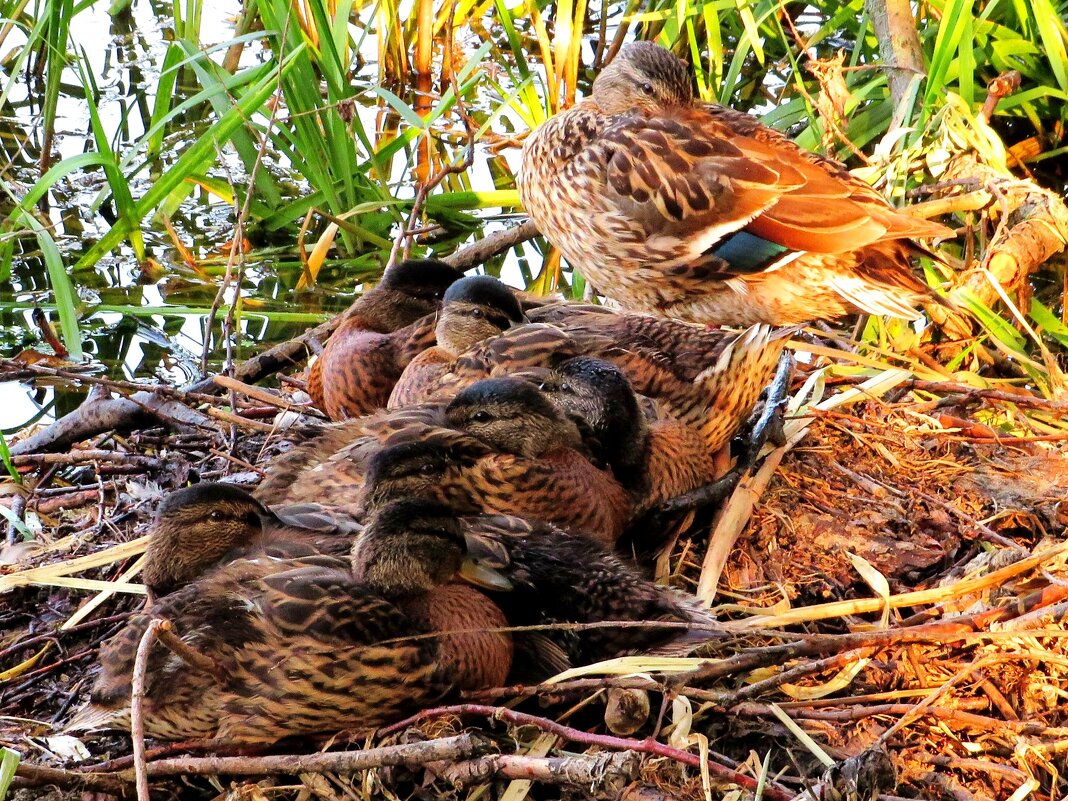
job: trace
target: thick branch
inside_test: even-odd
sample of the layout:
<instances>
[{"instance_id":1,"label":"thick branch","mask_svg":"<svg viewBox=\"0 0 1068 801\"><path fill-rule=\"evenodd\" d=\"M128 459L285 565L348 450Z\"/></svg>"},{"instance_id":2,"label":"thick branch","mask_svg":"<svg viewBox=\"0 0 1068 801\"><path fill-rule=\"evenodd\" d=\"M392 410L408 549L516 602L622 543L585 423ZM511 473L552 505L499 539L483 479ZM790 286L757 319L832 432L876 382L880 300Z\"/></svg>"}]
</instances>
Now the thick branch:
<instances>
[{"instance_id":1,"label":"thick branch","mask_svg":"<svg viewBox=\"0 0 1068 801\"><path fill-rule=\"evenodd\" d=\"M870 17L879 45L880 54L886 71L894 108L898 109L904 103L914 76L925 74L922 52L915 19L912 13L910 0L865 0L865 7Z\"/></svg>"},{"instance_id":2,"label":"thick branch","mask_svg":"<svg viewBox=\"0 0 1068 801\"><path fill-rule=\"evenodd\" d=\"M980 263L960 275L957 285L967 287L989 306L997 301L997 293L985 276L984 270L989 270L1003 287L1010 291L1020 287L1030 274L1050 258L1063 250L1068 242L1068 208L1061 197L1029 180L1015 178L981 162L971 154L954 159L944 178L948 180L971 179L992 190L1000 201L1004 216Z\"/></svg>"},{"instance_id":3,"label":"thick branch","mask_svg":"<svg viewBox=\"0 0 1068 801\"><path fill-rule=\"evenodd\" d=\"M148 774L152 777L180 775L222 775L247 776L310 773L347 773L381 767L401 765L420 765L436 761L469 759L485 755L493 750L492 744L485 738L468 733L462 735L420 742L355 751L319 753L304 755L277 755L254 757L179 757L148 763Z\"/></svg>"},{"instance_id":4,"label":"thick branch","mask_svg":"<svg viewBox=\"0 0 1068 801\"><path fill-rule=\"evenodd\" d=\"M484 783L495 778L528 780L549 784L570 784L584 787L590 795L598 797L617 797L638 775L641 760L634 751L545 758L516 755L491 755L446 766L438 772L442 778L458 787Z\"/></svg>"}]
</instances>

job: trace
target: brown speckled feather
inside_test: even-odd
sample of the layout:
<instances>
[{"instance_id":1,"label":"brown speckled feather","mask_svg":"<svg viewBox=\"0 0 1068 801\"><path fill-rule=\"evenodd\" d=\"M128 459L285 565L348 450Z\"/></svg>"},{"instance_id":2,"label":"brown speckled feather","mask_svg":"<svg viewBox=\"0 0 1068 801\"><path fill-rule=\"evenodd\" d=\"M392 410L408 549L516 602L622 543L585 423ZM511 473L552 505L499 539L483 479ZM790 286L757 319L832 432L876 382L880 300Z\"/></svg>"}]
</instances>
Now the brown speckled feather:
<instances>
[{"instance_id":1,"label":"brown speckled feather","mask_svg":"<svg viewBox=\"0 0 1068 801\"><path fill-rule=\"evenodd\" d=\"M440 347L431 347L414 357L396 378L391 392L388 396L386 406L390 409L399 409L438 397L437 392L450 368L454 357Z\"/></svg>"},{"instance_id":2,"label":"brown speckled feather","mask_svg":"<svg viewBox=\"0 0 1068 801\"><path fill-rule=\"evenodd\" d=\"M385 408L394 385L415 355L433 346L436 315L428 315L397 331L384 333L371 330L369 322L359 317L350 317L343 322L328 341L323 351L309 370L308 391L318 407L334 420L352 419Z\"/></svg>"},{"instance_id":3,"label":"brown speckled feather","mask_svg":"<svg viewBox=\"0 0 1068 801\"><path fill-rule=\"evenodd\" d=\"M495 513L512 514L550 522L603 543L614 543L631 517L632 499L609 472L599 469L581 454L569 448L554 449L532 458L493 451L473 437L452 431L453 439L422 439L384 449L377 454L368 470L361 503L363 510L377 508L390 500L415 495L446 503L460 513Z\"/></svg>"},{"instance_id":4,"label":"brown speckled feather","mask_svg":"<svg viewBox=\"0 0 1068 801\"><path fill-rule=\"evenodd\" d=\"M623 532L633 512L633 501L625 490L607 471L598 468L575 450L560 449L531 460L505 453L480 459L470 472L470 479L481 510L488 513L501 513L554 523L569 530L583 533L603 545L611 547Z\"/></svg>"},{"instance_id":5,"label":"brown speckled feather","mask_svg":"<svg viewBox=\"0 0 1068 801\"><path fill-rule=\"evenodd\" d=\"M273 460L265 477L254 493L257 498L267 504L299 503L306 500L324 503L336 503L359 492L368 458L385 444L407 441L444 425L443 405L439 403L416 406L389 412L383 412L320 428L311 437Z\"/></svg>"},{"instance_id":6,"label":"brown speckled feather","mask_svg":"<svg viewBox=\"0 0 1068 801\"><path fill-rule=\"evenodd\" d=\"M695 429L676 420L663 420L650 425L645 468L647 488L641 502L641 510L652 508L666 501L711 483L719 476L713 457L714 452L708 448L703 438Z\"/></svg>"},{"instance_id":7,"label":"brown speckled feather","mask_svg":"<svg viewBox=\"0 0 1068 801\"><path fill-rule=\"evenodd\" d=\"M498 653L487 650L482 629L505 623L496 606L477 592L451 584L397 603L372 593L353 579L344 561L332 568L318 561L240 560L162 599L152 612L170 621L183 640L217 666L211 676L187 665L161 645L150 654L144 709L147 736L165 739L220 737L246 742L272 742L288 735L315 734L346 729L368 730L437 700L453 686L485 686L502 681L510 665L511 644L499 635ZM150 620L150 614L139 614L100 649L101 674L94 685L90 705L68 725L73 730L88 726L128 729L130 684L136 648ZM447 630L474 629L478 635L420 636L440 625Z\"/></svg>"},{"instance_id":8,"label":"brown speckled feather","mask_svg":"<svg viewBox=\"0 0 1068 801\"><path fill-rule=\"evenodd\" d=\"M756 326L739 334L704 329L693 325L644 315L619 313L586 304L557 303L530 311L530 316L543 321L517 327L475 346L445 367L438 365L432 378L427 371L410 377L407 371L397 384L391 404L400 396L407 402L448 399L472 384L487 377L512 374L552 366L579 354L606 359L622 369L636 391L656 402L666 416L676 418L700 430L713 451L723 446L752 409L759 395L770 380L789 332L774 332L766 326Z\"/></svg>"},{"instance_id":9,"label":"brown speckled feather","mask_svg":"<svg viewBox=\"0 0 1068 801\"><path fill-rule=\"evenodd\" d=\"M684 650L687 643L714 636L715 619L686 594L653 583L608 550L590 543L586 538L554 527L504 515L462 516L469 554L514 580L513 591L491 593L493 598L513 627L553 623L593 623L611 621L658 621L695 626L694 632L679 628L633 627L608 627L542 633L566 653L571 667L653 648ZM527 669L523 679L537 681L548 677L537 664L516 666ZM522 633L516 633L516 648L524 648ZM529 650L538 659L540 643ZM554 664L550 670L562 667Z\"/></svg>"},{"instance_id":10,"label":"brown speckled feather","mask_svg":"<svg viewBox=\"0 0 1068 801\"><path fill-rule=\"evenodd\" d=\"M530 324L515 327L498 336L483 341L456 357L449 357L442 351L429 352L413 362L398 381L389 402L390 408L399 408L405 405L433 400L447 400L466 387L478 381L492 376L505 375L533 366L542 366L556 360L581 353L582 345L557 326L541 324ZM603 339L598 345L602 348L610 347L610 341Z\"/></svg>"}]
</instances>

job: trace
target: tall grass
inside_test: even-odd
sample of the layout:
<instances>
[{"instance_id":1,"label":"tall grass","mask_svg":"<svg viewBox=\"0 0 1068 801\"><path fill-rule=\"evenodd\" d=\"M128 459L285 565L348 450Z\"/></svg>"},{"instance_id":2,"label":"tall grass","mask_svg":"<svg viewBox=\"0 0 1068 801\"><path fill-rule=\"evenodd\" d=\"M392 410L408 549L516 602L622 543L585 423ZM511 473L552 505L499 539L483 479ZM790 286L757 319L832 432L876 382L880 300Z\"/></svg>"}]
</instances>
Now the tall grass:
<instances>
[{"instance_id":1,"label":"tall grass","mask_svg":"<svg viewBox=\"0 0 1068 801\"><path fill-rule=\"evenodd\" d=\"M853 151L827 134L814 103L822 85L804 68L807 59L847 51L842 79L847 93L842 133L855 147L869 150L882 141L881 163L922 159L935 142L946 98L957 97L973 114L984 101L986 82L1010 67L1023 73L1023 87L999 105L995 125L1038 143L1021 154L1036 163L1064 151L1061 138L1068 122L1068 39L1062 6L1050 0L1021 3L992 0L921 0L916 9L927 73L907 107L894 109L863 0L784 5L778 0L707 0L598 3L570 0L549 4L503 0L462 0L454 4L401 4L392 0L259 0L249 4L233 38L209 46L202 40L205 16L216 11L201 0L175 0L170 6L173 33L150 90L147 130L132 139L123 137L100 107L105 96L71 32L93 3L70 0L0 0L0 47L10 29L20 31L27 44L12 51L11 70L0 91L0 104L21 86L28 65L41 77L28 85L42 125L42 172L32 185L14 191L0 231L0 279L7 279L16 250L33 240L46 266L65 342L73 355L79 353L79 313L86 313L76 291L85 274L121 246L140 262L147 258L146 236L157 236L196 191L216 194L240 209L249 190L252 228L282 246L289 264L309 261L299 242L315 242L339 264L357 264L363 276L381 265L420 181L459 158L466 144L455 110L456 90L439 82L442 58L454 57L459 93L474 113L480 144L507 146L585 92L593 70L629 36L652 37L693 61L701 96L758 113L808 147L852 159ZM417 247L447 249L478 233L482 209L517 209L512 158L481 159L477 169L451 177L431 193L424 211L439 240ZM71 262L42 208L59 186L93 173L105 178L99 205L109 212L103 233ZM90 151L50 164L49 140L56 125L58 100L72 82L80 85L88 115ZM542 290L567 285L567 274L528 248L518 264L528 283ZM1044 296L1027 311L1048 332L1062 310L1056 298ZM465 49L447 55L442 44L449 23ZM378 53L377 77L364 67L360 54ZM905 139L884 138L894 125L913 132ZM243 172L232 175L227 153L235 156ZM272 168L252 169L266 151Z\"/></svg>"}]
</instances>

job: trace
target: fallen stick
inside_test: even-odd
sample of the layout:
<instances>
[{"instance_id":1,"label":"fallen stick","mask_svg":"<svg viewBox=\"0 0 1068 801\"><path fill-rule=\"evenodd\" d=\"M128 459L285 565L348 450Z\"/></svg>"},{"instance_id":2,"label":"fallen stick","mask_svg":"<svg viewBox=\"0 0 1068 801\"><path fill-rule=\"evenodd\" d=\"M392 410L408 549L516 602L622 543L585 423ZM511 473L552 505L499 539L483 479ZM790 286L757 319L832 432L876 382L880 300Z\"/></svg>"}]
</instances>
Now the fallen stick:
<instances>
[{"instance_id":1,"label":"fallen stick","mask_svg":"<svg viewBox=\"0 0 1068 801\"><path fill-rule=\"evenodd\" d=\"M436 772L444 779L458 788L484 783L495 778L515 779L541 782L547 784L566 784L583 786L587 793L594 796L616 797L637 777L640 764L639 756L634 751L623 751L547 758L501 754L491 755L446 766Z\"/></svg>"},{"instance_id":2,"label":"fallen stick","mask_svg":"<svg viewBox=\"0 0 1068 801\"><path fill-rule=\"evenodd\" d=\"M138 801L150 801L148 781L145 758L145 742L143 708L148 657L160 629L169 624L164 619L156 618L151 620L138 645L133 671L131 697L131 733L133 748L135 782Z\"/></svg>"},{"instance_id":3,"label":"fallen stick","mask_svg":"<svg viewBox=\"0 0 1068 801\"><path fill-rule=\"evenodd\" d=\"M319 753L303 755L276 755L257 757L174 757L147 763L145 767L147 776L153 778L183 775L228 775L237 776L292 775L303 773L344 773L398 765L416 766L443 760L464 760L480 757L492 751L493 747L489 740L470 733L422 742L354 751ZM49 785L72 789L81 789L105 792L125 798L132 794L132 773L129 769L114 773L99 771L83 772L58 769L21 762L15 771L23 786L34 787Z\"/></svg>"},{"instance_id":4,"label":"fallen stick","mask_svg":"<svg viewBox=\"0 0 1068 801\"><path fill-rule=\"evenodd\" d=\"M103 792L123 798L128 797L132 788L128 781L116 775L104 773L85 773L31 764L25 761L18 763L15 774L20 787L39 787L51 785L66 789Z\"/></svg>"},{"instance_id":5,"label":"fallen stick","mask_svg":"<svg viewBox=\"0 0 1068 801\"><path fill-rule=\"evenodd\" d=\"M348 773L382 767L402 765L411 766L446 760L452 761L482 756L493 751L493 745L488 739L469 733L421 742L375 748L365 750L294 755L198 757L178 757L159 760L147 764L148 775L154 778L179 775L229 775L234 776L293 775L301 773ZM128 776L128 770L119 775Z\"/></svg>"},{"instance_id":6,"label":"fallen stick","mask_svg":"<svg viewBox=\"0 0 1068 801\"><path fill-rule=\"evenodd\" d=\"M201 429L216 430L209 417L177 401L163 399L151 391L140 391L128 397L106 398L90 398L76 409L42 430L10 446L12 455L61 450L72 444L110 430L128 431L162 422L183 432Z\"/></svg>"},{"instance_id":7,"label":"fallen stick","mask_svg":"<svg viewBox=\"0 0 1068 801\"><path fill-rule=\"evenodd\" d=\"M664 757L697 769L707 768L710 775L723 782L737 785L749 791L756 791L758 784L757 779L710 760L703 760L697 755L667 745L650 738L640 740L586 732L549 719L504 708L472 704L459 704L426 710L381 730L381 734L390 734L427 720L447 715L477 715L503 721L516 726L532 726L570 741L618 751L631 751ZM788 801L794 797L787 790L769 782L763 787L764 798L774 801Z\"/></svg>"}]
</instances>

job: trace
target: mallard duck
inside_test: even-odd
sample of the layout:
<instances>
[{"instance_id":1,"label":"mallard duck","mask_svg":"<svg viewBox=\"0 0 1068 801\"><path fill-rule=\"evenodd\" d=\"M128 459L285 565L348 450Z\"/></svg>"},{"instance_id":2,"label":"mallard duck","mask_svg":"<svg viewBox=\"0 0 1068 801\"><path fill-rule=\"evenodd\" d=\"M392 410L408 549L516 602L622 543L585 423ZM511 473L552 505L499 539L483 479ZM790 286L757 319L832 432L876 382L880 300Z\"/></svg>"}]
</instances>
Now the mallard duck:
<instances>
[{"instance_id":1,"label":"mallard duck","mask_svg":"<svg viewBox=\"0 0 1068 801\"><path fill-rule=\"evenodd\" d=\"M353 537L363 528L354 518L317 508L290 507L287 523L242 488L232 484L205 482L170 493L160 504L152 526L152 538L146 554L143 576L149 599L153 601L178 589L201 577L213 567L242 558L265 556L277 558L297 558L325 554L343 557L350 552Z\"/></svg>"},{"instance_id":2,"label":"mallard duck","mask_svg":"<svg viewBox=\"0 0 1068 801\"><path fill-rule=\"evenodd\" d=\"M665 414L700 431L711 451L721 448L754 405L761 390L770 380L790 330L775 331L758 324L739 334L708 330L676 321L635 314L615 312L594 305L559 302L528 310L529 324L516 326L477 343L448 363L436 362L434 370L414 371L414 361L397 382L389 405L447 398L476 381L489 377L555 365L568 358L583 355L606 359L621 367L636 391L660 404ZM438 327L439 339L450 334L449 301L446 297ZM468 278L451 287L450 293L461 288ZM503 296L509 291L500 284L497 292ZM453 341L467 341L455 335Z\"/></svg>"},{"instance_id":3,"label":"mallard duck","mask_svg":"<svg viewBox=\"0 0 1068 801\"><path fill-rule=\"evenodd\" d=\"M709 484L719 477L719 470L713 453L696 429L674 418L648 419L634 391L622 370L610 362L592 357L574 357L542 375L539 388L553 404L563 411L580 419L591 437L588 441L597 458L610 466L614 474L635 499L635 513L639 514L668 500ZM742 419L735 416L734 428L741 426Z\"/></svg>"},{"instance_id":4,"label":"mallard duck","mask_svg":"<svg viewBox=\"0 0 1068 801\"><path fill-rule=\"evenodd\" d=\"M314 401L331 419L338 420L364 415L385 407L394 384L413 357L435 344L435 315L447 289L464 274L437 259L407 260L388 270L377 285L363 294L353 305L308 372L308 390Z\"/></svg>"},{"instance_id":5,"label":"mallard duck","mask_svg":"<svg viewBox=\"0 0 1068 801\"><path fill-rule=\"evenodd\" d=\"M456 396L446 409L446 420L459 431L388 447L376 453L368 462L361 505L370 510L394 498L421 494L448 504L460 512L506 513L554 523L611 547L624 530L632 512L633 499L613 475L590 461L576 423L554 407L531 383L505 376L476 383Z\"/></svg>"},{"instance_id":6,"label":"mallard duck","mask_svg":"<svg viewBox=\"0 0 1068 801\"><path fill-rule=\"evenodd\" d=\"M160 599L148 614L135 615L120 633L104 644L89 706L77 714L67 729L129 728L130 683L137 646L153 615L168 620L185 643L211 661L211 670L190 665L158 643L149 657L144 708L145 734L162 739L221 738L243 742L272 742L286 736L315 734L346 729L368 730L435 701L451 689L495 686L503 682L511 666L512 646L501 611L481 592L454 580L463 570L465 539L451 511L404 499L378 508L354 543L351 561L329 566L300 559L236 559Z\"/></svg>"},{"instance_id":7,"label":"mallard duck","mask_svg":"<svg viewBox=\"0 0 1068 801\"><path fill-rule=\"evenodd\" d=\"M894 210L880 194L836 162L804 150L747 114L694 99L687 65L664 48L648 41L626 44L596 79L589 97L549 120L529 136L524 145L520 187L522 202L541 233L601 291L628 309L702 323L794 325L816 319L831 319L859 311L912 319L917 304L933 299L930 289L911 272L910 255L928 253L911 239L952 235L949 228Z\"/></svg>"},{"instance_id":8,"label":"mallard duck","mask_svg":"<svg viewBox=\"0 0 1068 801\"><path fill-rule=\"evenodd\" d=\"M437 469L429 454L447 454L447 463L456 468L455 483L427 489L431 496L456 505L464 511L514 512L593 532L611 543L620 534L629 514L630 496L610 473L591 462L576 422L559 411L530 382L504 377L474 383L448 403L428 404L328 426L310 440L295 447L274 462L255 496L274 507L309 500L343 509L357 510L360 495L379 453L409 444L412 456L402 459L399 451L375 468L380 479L385 465L402 477L409 494L418 494L408 482L420 476L434 475ZM554 491L568 494L570 506L560 506Z\"/></svg>"},{"instance_id":9,"label":"mallard duck","mask_svg":"<svg viewBox=\"0 0 1068 801\"><path fill-rule=\"evenodd\" d=\"M469 515L460 517L470 559L509 580L511 587L486 589L513 627L568 623L647 622L647 626L611 626L513 633L517 650L524 658L516 660L516 680L539 681L560 670L627 654L654 649L661 653L685 653L697 644L718 636L716 619L690 596L652 582L614 554L580 535L543 523L505 515Z\"/></svg>"},{"instance_id":10,"label":"mallard duck","mask_svg":"<svg viewBox=\"0 0 1068 801\"><path fill-rule=\"evenodd\" d=\"M349 501L354 502L362 485L368 459L380 449L389 445L434 435L446 426L444 401L377 413L316 428L299 443L272 460L264 478L255 491L255 496L264 503L272 505L299 503L310 498L320 502L326 499L343 506Z\"/></svg>"},{"instance_id":11,"label":"mallard duck","mask_svg":"<svg viewBox=\"0 0 1068 801\"><path fill-rule=\"evenodd\" d=\"M514 291L492 276L480 275L465 277L452 285L445 294L435 330L437 345L426 350L411 360L398 379L388 400L388 408L400 408L432 397L457 358L482 341L498 336L509 328L527 322L522 307Z\"/></svg>"}]
</instances>

